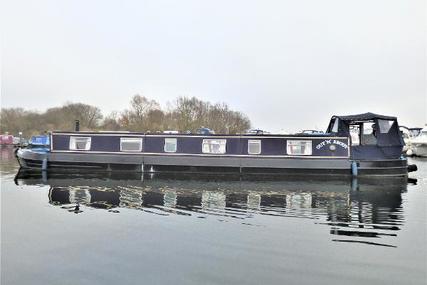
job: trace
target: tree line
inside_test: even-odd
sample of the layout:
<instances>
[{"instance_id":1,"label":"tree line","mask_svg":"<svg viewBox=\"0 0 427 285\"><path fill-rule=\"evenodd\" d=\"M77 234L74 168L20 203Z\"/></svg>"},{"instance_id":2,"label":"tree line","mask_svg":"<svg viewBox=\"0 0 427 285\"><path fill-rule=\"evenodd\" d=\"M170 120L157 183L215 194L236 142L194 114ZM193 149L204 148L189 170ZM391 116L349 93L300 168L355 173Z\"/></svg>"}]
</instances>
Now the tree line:
<instances>
[{"instance_id":1,"label":"tree line","mask_svg":"<svg viewBox=\"0 0 427 285\"><path fill-rule=\"evenodd\" d=\"M67 103L60 107L49 108L44 112L31 111L20 108L2 108L0 112L0 132L16 135L20 132L26 137L54 130L70 131L74 129L75 119L80 121L80 130L103 131L126 131L149 132L161 132L169 130L194 133L199 127L208 127L219 133L243 133L251 127L250 119L243 113L232 110L224 103L213 104L194 97L179 97L166 108L161 108L158 102L136 94L131 100L128 108L120 112L113 112L104 117L99 107L78 103Z\"/></svg>"}]
</instances>

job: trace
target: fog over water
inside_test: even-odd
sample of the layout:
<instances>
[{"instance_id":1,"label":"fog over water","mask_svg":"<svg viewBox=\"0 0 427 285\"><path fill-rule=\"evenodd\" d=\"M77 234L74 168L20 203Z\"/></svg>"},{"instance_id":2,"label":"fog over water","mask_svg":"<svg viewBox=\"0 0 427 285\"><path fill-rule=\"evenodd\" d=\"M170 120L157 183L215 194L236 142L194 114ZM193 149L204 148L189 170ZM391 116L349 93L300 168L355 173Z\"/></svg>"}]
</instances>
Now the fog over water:
<instances>
[{"instance_id":1,"label":"fog over water","mask_svg":"<svg viewBox=\"0 0 427 285\"><path fill-rule=\"evenodd\" d=\"M164 106L178 96L193 96L213 102L224 102L248 115L254 126L274 131L282 129L290 131L316 127L324 130L331 115L358 113L370 111L399 117L401 124L411 126L422 126L426 121L426 2L422 0L399 1L395 0L347 1L330 0L274 1L103 1L8 1L3 3L1 11L2 36L1 83L1 107L20 107L42 110L71 101L99 106L105 113L126 108L132 95L137 93L158 101Z\"/></svg>"}]
</instances>

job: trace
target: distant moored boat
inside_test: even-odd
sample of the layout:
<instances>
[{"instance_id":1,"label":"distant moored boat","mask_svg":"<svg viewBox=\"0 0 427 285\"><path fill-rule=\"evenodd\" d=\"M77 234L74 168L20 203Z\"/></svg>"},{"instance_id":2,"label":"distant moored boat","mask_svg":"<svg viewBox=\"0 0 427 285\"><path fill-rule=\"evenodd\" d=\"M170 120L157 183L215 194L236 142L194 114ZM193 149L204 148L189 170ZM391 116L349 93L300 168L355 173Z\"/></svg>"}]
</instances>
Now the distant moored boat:
<instances>
[{"instance_id":1,"label":"distant moored boat","mask_svg":"<svg viewBox=\"0 0 427 285\"><path fill-rule=\"evenodd\" d=\"M14 143L14 137L12 135L4 134L5 135L0 135L0 145L4 146L9 145L13 145Z\"/></svg>"},{"instance_id":2,"label":"distant moored boat","mask_svg":"<svg viewBox=\"0 0 427 285\"><path fill-rule=\"evenodd\" d=\"M418 156L427 156L427 127L424 127L417 136L411 139L411 150L413 155Z\"/></svg>"}]
</instances>

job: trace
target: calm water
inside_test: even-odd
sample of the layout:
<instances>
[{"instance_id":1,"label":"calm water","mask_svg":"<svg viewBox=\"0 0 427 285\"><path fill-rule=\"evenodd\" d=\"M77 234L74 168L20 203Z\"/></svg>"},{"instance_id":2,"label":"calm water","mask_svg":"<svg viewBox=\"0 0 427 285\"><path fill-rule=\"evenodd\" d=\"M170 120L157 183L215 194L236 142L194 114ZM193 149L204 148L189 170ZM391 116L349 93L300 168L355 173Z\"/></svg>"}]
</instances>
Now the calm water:
<instances>
[{"instance_id":1,"label":"calm water","mask_svg":"<svg viewBox=\"0 0 427 285\"><path fill-rule=\"evenodd\" d=\"M1 284L258 284L427 284L427 278L427 160L411 159L420 169L409 176L419 179L416 185L399 180L340 181L289 179L282 181L242 181L230 177L218 179L203 177L192 178L130 175L126 176L50 175L46 177L29 173L19 173L13 154L9 149L1 149Z\"/></svg>"}]
</instances>

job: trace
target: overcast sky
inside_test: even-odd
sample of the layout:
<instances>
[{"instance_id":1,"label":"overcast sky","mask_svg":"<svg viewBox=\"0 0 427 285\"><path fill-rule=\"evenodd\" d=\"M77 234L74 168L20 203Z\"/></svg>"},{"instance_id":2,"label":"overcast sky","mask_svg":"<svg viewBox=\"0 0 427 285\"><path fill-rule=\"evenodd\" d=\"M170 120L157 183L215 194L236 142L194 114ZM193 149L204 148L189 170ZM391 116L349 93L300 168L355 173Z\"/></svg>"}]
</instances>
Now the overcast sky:
<instances>
[{"instance_id":1,"label":"overcast sky","mask_svg":"<svg viewBox=\"0 0 427 285\"><path fill-rule=\"evenodd\" d=\"M410 126L423 126L427 121L427 78L426 67L427 9L425 0L288 0L270 1L265 0L165 1L158 0L116 1L60 1L56 0L20 1L2 1L1 14L2 38L1 83L1 107L21 107L43 111L47 108L61 105L68 101L86 103L100 107L104 114L127 107L132 96L139 93L164 105L179 96L193 96L213 102L225 102L232 108L248 115L255 127L276 131L281 129L294 130L317 127L323 130L332 114L354 114L368 111L398 116L400 123Z\"/></svg>"}]
</instances>

